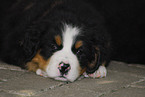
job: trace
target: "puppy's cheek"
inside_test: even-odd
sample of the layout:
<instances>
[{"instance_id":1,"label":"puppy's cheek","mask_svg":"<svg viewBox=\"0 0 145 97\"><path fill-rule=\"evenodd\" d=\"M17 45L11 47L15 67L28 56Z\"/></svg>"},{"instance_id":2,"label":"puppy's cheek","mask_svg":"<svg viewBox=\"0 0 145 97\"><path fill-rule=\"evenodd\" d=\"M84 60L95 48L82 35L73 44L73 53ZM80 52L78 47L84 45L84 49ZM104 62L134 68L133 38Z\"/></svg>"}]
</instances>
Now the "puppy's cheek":
<instances>
[{"instance_id":1,"label":"puppy's cheek","mask_svg":"<svg viewBox=\"0 0 145 97\"><path fill-rule=\"evenodd\" d=\"M70 71L66 77L68 80L68 81L73 82L76 80L78 79L76 78L79 78L81 74L82 70L81 72L81 67L77 66L79 67L74 68L71 70Z\"/></svg>"},{"instance_id":2,"label":"puppy's cheek","mask_svg":"<svg viewBox=\"0 0 145 97\"><path fill-rule=\"evenodd\" d=\"M61 74L59 70L59 64L61 61L60 62L58 55L60 54L56 53L58 54L52 54L54 55L50 57L50 61L47 63L46 67L46 71L45 72L47 73L48 77L53 78L60 76L61 76Z\"/></svg>"}]
</instances>

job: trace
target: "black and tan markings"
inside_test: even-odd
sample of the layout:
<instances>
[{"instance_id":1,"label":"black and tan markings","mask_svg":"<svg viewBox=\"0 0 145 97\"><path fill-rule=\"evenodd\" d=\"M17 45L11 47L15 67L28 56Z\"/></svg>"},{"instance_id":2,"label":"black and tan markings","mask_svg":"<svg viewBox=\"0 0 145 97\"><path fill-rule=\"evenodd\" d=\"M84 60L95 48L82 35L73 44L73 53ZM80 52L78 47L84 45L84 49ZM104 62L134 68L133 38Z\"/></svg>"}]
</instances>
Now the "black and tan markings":
<instances>
[{"instance_id":1,"label":"black and tan markings","mask_svg":"<svg viewBox=\"0 0 145 97\"><path fill-rule=\"evenodd\" d=\"M40 50L39 50L32 60L26 64L27 68L29 71L34 71L35 73L37 69L41 69L41 70L45 71L47 64L48 66L49 60L50 59L45 60L43 57L43 56L40 55Z\"/></svg>"},{"instance_id":2,"label":"black and tan markings","mask_svg":"<svg viewBox=\"0 0 145 97\"><path fill-rule=\"evenodd\" d=\"M76 42L75 45L75 49L76 49L80 48L83 44L84 43L80 40Z\"/></svg>"},{"instance_id":3,"label":"black and tan markings","mask_svg":"<svg viewBox=\"0 0 145 97\"><path fill-rule=\"evenodd\" d=\"M27 67L29 71L34 71L35 73L37 69L41 69L41 70L45 71L46 67L49 63L49 59L50 61L49 57L47 60L43 58L44 57L40 54L40 50L38 50L38 51L31 61L26 64L26 68ZM54 38L57 45L60 46L62 45L62 41L60 35L56 35Z\"/></svg>"}]
</instances>

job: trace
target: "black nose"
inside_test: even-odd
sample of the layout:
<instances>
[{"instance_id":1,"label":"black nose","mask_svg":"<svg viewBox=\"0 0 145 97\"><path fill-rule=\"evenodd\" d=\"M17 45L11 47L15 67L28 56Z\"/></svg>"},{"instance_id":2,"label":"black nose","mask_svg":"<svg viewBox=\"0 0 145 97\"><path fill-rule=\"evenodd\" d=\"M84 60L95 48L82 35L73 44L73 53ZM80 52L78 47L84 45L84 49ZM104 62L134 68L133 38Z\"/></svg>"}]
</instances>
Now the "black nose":
<instances>
[{"instance_id":1,"label":"black nose","mask_svg":"<svg viewBox=\"0 0 145 97\"><path fill-rule=\"evenodd\" d=\"M71 68L69 64L64 64L66 63L62 62L60 63L58 68L62 76L65 75L67 75L68 72Z\"/></svg>"}]
</instances>

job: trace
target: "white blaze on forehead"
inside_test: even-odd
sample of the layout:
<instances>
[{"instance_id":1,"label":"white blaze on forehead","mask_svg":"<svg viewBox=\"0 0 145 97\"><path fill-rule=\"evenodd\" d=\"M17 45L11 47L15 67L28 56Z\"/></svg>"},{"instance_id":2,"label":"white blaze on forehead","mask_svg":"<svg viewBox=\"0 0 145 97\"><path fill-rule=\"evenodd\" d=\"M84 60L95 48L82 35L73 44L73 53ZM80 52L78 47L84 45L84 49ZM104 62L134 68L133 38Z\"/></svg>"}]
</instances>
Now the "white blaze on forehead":
<instances>
[{"instance_id":1,"label":"white blaze on forehead","mask_svg":"<svg viewBox=\"0 0 145 97\"><path fill-rule=\"evenodd\" d=\"M79 34L80 30L79 28L75 27L73 27L70 25L65 24L64 27L64 31L62 31L63 33L63 49L67 50L71 50L71 48L74 43L76 36Z\"/></svg>"}]
</instances>

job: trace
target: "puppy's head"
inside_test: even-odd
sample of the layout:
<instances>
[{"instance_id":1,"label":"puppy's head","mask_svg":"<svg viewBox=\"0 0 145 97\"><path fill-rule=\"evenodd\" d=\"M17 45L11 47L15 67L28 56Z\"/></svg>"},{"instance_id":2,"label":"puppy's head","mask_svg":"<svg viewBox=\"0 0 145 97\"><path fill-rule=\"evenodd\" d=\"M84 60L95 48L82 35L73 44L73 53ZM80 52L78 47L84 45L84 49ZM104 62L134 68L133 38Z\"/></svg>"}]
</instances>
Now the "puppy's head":
<instances>
[{"instance_id":1,"label":"puppy's head","mask_svg":"<svg viewBox=\"0 0 145 97\"><path fill-rule=\"evenodd\" d=\"M67 81L71 81L72 82L78 78L83 72L92 73L98 68L99 56L99 50L96 46L92 45L92 43L87 37L89 36L85 36L81 28L65 24L64 26L63 24L63 29L60 30L62 31L54 34L49 33L48 35L45 35L49 37L45 39L44 38L41 49L40 54L47 61L45 65L45 70L44 70L50 78L53 78L57 80Z\"/></svg>"}]
</instances>

